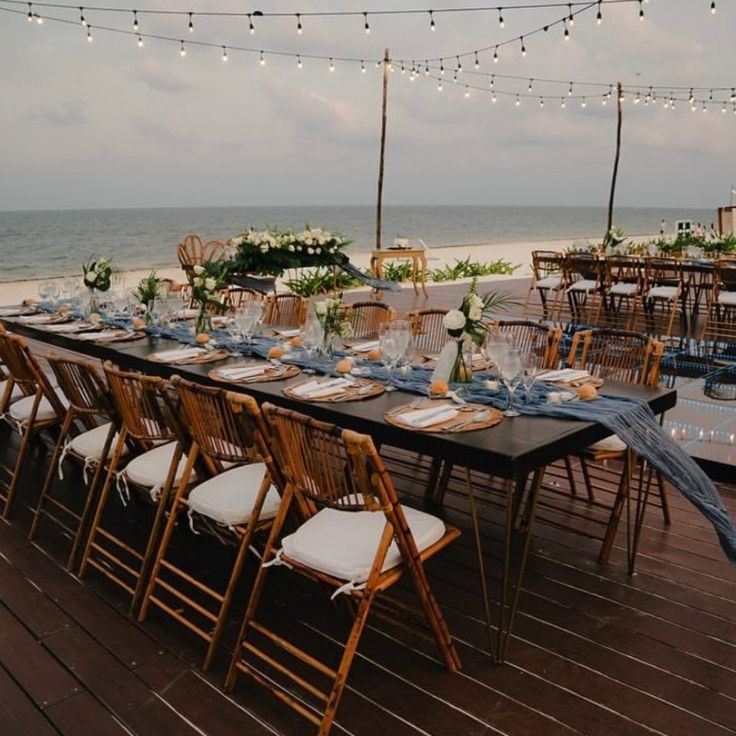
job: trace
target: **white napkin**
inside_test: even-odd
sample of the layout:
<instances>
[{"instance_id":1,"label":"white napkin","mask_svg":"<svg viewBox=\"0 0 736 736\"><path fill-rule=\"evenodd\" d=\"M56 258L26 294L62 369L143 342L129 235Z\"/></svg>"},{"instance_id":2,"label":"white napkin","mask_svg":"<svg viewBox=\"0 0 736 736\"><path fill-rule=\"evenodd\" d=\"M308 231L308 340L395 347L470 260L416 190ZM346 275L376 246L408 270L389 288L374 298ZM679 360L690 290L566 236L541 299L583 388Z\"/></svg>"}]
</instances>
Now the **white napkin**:
<instances>
[{"instance_id":1,"label":"white napkin","mask_svg":"<svg viewBox=\"0 0 736 736\"><path fill-rule=\"evenodd\" d=\"M18 307L12 308L6 308L0 309L0 317L13 317L21 315L25 308Z\"/></svg>"},{"instance_id":2,"label":"white napkin","mask_svg":"<svg viewBox=\"0 0 736 736\"><path fill-rule=\"evenodd\" d=\"M544 382L568 382L582 379L590 376L589 372L585 370L577 370L568 368L566 369L554 370L543 373L538 376L538 379Z\"/></svg>"},{"instance_id":3,"label":"white napkin","mask_svg":"<svg viewBox=\"0 0 736 736\"><path fill-rule=\"evenodd\" d=\"M444 406L412 411L397 415L397 419L401 422L410 426L417 427L426 427L446 421L450 420L457 416L459 411L451 406L445 405Z\"/></svg>"},{"instance_id":4,"label":"white napkin","mask_svg":"<svg viewBox=\"0 0 736 736\"><path fill-rule=\"evenodd\" d=\"M44 313L45 314L40 314L24 316L19 316L19 321L28 324L42 324L50 322L55 319L56 319L56 315Z\"/></svg>"},{"instance_id":5,"label":"white napkin","mask_svg":"<svg viewBox=\"0 0 736 736\"><path fill-rule=\"evenodd\" d=\"M274 328L274 332L279 335L283 337L295 337L300 334L301 330L297 328L296 329L288 328Z\"/></svg>"},{"instance_id":6,"label":"white napkin","mask_svg":"<svg viewBox=\"0 0 736 736\"><path fill-rule=\"evenodd\" d=\"M164 361L168 361L181 360L196 357L206 352L203 348L192 347L190 348L180 348L154 353L153 356L158 359Z\"/></svg>"},{"instance_id":7,"label":"white napkin","mask_svg":"<svg viewBox=\"0 0 736 736\"><path fill-rule=\"evenodd\" d=\"M369 341L352 345L352 350L356 352L368 352L381 346L379 340L372 340L374 341Z\"/></svg>"},{"instance_id":8,"label":"white napkin","mask_svg":"<svg viewBox=\"0 0 736 736\"><path fill-rule=\"evenodd\" d=\"M128 334L126 330L118 329L111 330L105 330L97 332L89 332L78 334L75 339L86 341L103 341L123 336Z\"/></svg>"},{"instance_id":9,"label":"white napkin","mask_svg":"<svg viewBox=\"0 0 736 736\"><path fill-rule=\"evenodd\" d=\"M355 382L346 378L338 378L322 383L314 380L293 389L293 393L301 398L320 398L343 392Z\"/></svg>"},{"instance_id":10,"label":"white napkin","mask_svg":"<svg viewBox=\"0 0 736 736\"><path fill-rule=\"evenodd\" d=\"M89 327L89 325L76 322L68 322L66 323L45 325L43 329L49 332L62 333L71 333L79 331Z\"/></svg>"},{"instance_id":11,"label":"white napkin","mask_svg":"<svg viewBox=\"0 0 736 736\"><path fill-rule=\"evenodd\" d=\"M199 313L199 309L194 309L187 308L179 310L176 314L176 318L182 320L196 318Z\"/></svg>"},{"instance_id":12,"label":"white napkin","mask_svg":"<svg viewBox=\"0 0 736 736\"><path fill-rule=\"evenodd\" d=\"M242 366L240 367L221 369L217 371L218 375L230 380L237 380L266 374L267 366Z\"/></svg>"}]
</instances>

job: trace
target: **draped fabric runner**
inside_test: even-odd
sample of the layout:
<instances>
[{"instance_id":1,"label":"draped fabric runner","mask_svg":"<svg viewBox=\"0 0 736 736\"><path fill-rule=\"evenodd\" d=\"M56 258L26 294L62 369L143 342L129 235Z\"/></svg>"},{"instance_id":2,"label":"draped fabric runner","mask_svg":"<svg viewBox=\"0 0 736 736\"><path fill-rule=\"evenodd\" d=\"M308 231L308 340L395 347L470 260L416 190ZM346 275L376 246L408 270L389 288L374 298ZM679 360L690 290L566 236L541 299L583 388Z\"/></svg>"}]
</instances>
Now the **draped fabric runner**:
<instances>
[{"instance_id":1,"label":"draped fabric runner","mask_svg":"<svg viewBox=\"0 0 736 736\"><path fill-rule=\"evenodd\" d=\"M682 450L663 430L646 402L628 397L599 396L595 401L569 401L552 405L546 396L557 388L537 382L532 388L528 404L522 397L523 391L518 391L514 398L514 407L523 414L596 422L604 426L670 481L714 526L723 549L729 560L736 565L736 530L716 488L697 463ZM266 358L270 347L279 343L279 339L262 336L255 337L249 346L236 342L227 330L213 330L211 334L217 345L236 353L244 353ZM463 399L503 409L509 400L505 387L491 392L484 385L488 375L475 373L472 383L463 386ZM395 372L393 383L404 391L427 395L432 369L420 367ZM295 349L285 355L281 361L303 367L311 367L324 374L334 374L336 359L310 358L302 349ZM189 344L193 341L192 331L184 323L161 328L144 328L150 334ZM386 383L389 378L387 369L379 363L364 360L361 364L362 376ZM130 317L105 317L105 323L119 327L130 327ZM337 358L346 354L342 351L336 351Z\"/></svg>"}]
</instances>

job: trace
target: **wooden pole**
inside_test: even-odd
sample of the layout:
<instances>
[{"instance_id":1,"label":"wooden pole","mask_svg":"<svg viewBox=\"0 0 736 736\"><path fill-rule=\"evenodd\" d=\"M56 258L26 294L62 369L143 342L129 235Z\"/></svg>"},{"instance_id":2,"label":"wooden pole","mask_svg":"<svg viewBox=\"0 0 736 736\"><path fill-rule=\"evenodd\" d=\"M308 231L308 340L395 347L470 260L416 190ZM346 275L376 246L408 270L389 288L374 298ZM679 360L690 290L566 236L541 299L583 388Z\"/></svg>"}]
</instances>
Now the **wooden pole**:
<instances>
[{"instance_id":1,"label":"wooden pole","mask_svg":"<svg viewBox=\"0 0 736 736\"><path fill-rule=\"evenodd\" d=\"M376 250L381 250L382 232L382 202L384 171L387 107L388 79L390 71L390 64L389 49L385 49L383 64L382 105L381 132L377 195L376 230Z\"/></svg>"},{"instance_id":2,"label":"wooden pole","mask_svg":"<svg viewBox=\"0 0 736 736\"><path fill-rule=\"evenodd\" d=\"M611 230L613 226L613 212L618 169L620 157L622 130L623 105L622 94L622 86L620 82L617 85L617 120L616 147L614 163L609 200L606 236L603 242L607 242Z\"/></svg>"}]
</instances>

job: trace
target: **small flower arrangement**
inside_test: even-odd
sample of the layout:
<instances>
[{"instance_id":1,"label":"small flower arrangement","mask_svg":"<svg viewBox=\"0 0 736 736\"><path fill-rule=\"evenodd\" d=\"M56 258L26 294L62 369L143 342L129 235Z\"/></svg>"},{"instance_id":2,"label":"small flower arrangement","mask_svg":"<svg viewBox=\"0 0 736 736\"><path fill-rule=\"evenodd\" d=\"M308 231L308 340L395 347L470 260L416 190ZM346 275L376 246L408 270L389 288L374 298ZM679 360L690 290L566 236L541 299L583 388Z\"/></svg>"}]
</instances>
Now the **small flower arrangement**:
<instances>
[{"instance_id":1,"label":"small flower arrangement","mask_svg":"<svg viewBox=\"0 0 736 736\"><path fill-rule=\"evenodd\" d=\"M192 269L192 303L196 305L199 311L194 331L199 334L208 330L210 323L208 307L212 306L224 309L224 304L220 299L220 291L226 287L226 278L228 270L222 263L210 261L202 264L194 265Z\"/></svg>"},{"instance_id":2,"label":"small flower arrangement","mask_svg":"<svg viewBox=\"0 0 736 736\"><path fill-rule=\"evenodd\" d=\"M329 297L326 299L312 302L312 309L323 330L323 341L320 352L324 355L329 355L331 352L331 345L332 339L336 336L345 339L352 336L352 325L344 316L341 299Z\"/></svg>"},{"instance_id":3,"label":"small flower arrangement","mask_svg":"<svg viewBox=\"0 0 736 736\"><path fill-rule=\"evenodd\" d=\"M102 292L106 292L110 289L113 272L111 259L102 258L98 259L93 255L87 262L82 265L83 279L83 283L88 289Z\"/></svg>"},{"instance_id":4,"label":"small flower arrangement","mask_svg":"<svg viewBox=\"0 0 736 736\"><path fill-rule=\"evenodd\" d=\"M336 257L340 250L348 245L352 241L321 228L307 228L300 232L282 231L275 229L260 231L249 229L230 239L228 246L228 265L231 271L274 276L279 277L289 269L332 265L337 261Z\"/></svg>"},{"instance_id":5,"label":"small flower arrangement","mask_svg":"<svg viewBox=\"0 0 736 736\"><path fill-rule=\"evenodd\" d=\"M146 277L141 280L135 290L134 295L138 302L144 306L145 310L145 319L147 324L150 324L152 320L152 312L155 301L160 295L161 286L162 280L156 276L155 269Z\"/></svg>"}]
</instances>

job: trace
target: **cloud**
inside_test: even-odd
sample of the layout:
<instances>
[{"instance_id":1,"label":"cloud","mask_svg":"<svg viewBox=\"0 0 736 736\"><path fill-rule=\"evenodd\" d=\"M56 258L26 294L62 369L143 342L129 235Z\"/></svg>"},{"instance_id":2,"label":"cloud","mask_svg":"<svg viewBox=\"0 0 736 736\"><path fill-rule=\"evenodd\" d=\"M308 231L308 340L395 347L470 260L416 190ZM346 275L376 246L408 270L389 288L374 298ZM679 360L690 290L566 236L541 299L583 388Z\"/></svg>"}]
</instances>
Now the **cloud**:
<instances>
[{"instance_id":1,"label":"cloud","mask_svg":"<svg viewBox=\"0 0 736 736\"><path fill-rule=\"evenodd\" d=\"M149 64L140 64L135 66L130 76L133 80L141 82L154 92L162 92L168 94L181 94L190 92L194 86L188 81L177 75L172 72L171 68L162 69L158 69Z\"/></svg>"},{"instance_id":2,"label":"cloud","mask_svg":"<svg viewBox=\"0 0 736 736\"><path fill-rule=\"evenodd\" d=\"M135 116L130 119L130 124L133 131L143 138L166 147L187 145L192 144L195 140L194 136L184 134L176 130L171 126L161 120L145 116Z\"/></svg>"},{"instance_id":3,"label":"cloud","mask_svg":"<svg viewBox=\"0 0 736 736\"><path fill-rule=\"evenodd\" d=\"M23 117L23 121L42 123L52 126L59 127L70 127L82 125L86 123L88 118L85 103L79 100L66 100L54 105L45 104L35 106L29 109Z\"/></svg>"}]
</instances>

